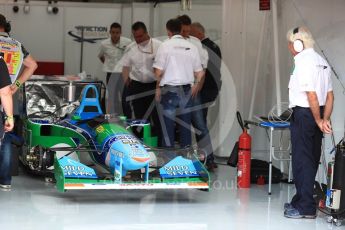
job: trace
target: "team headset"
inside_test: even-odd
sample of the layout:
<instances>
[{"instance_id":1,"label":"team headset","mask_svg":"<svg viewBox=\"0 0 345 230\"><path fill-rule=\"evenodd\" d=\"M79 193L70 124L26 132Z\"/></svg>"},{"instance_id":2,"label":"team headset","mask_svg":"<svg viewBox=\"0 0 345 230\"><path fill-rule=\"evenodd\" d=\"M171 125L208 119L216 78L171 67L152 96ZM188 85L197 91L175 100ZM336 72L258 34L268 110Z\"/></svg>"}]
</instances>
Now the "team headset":
<instances>
[{"instance_id":1,"label":"team headset","mask_svg":"<svg viewBox=\"0 0 345 230\"><path fill-rule=\"evenodd\" d=\"M304 49L304 44L302 40L300 39L295 39L297 40L293 41L293 46L294 50L298 53L302 52ZM293 31L293 35L297 34L299 31L299 27L296 27Z\"/></svg>"},{"instance_id":2,"label":"team headset","mask_svg":"<svg viewBox=\"0 0 345 230\"><path fill-rule=\"evenodd\" d=\"M9 33L11 30L11 25L9 21L6 21L5 28L4 29L6 33Z\"/></svg>"}]
</instances>

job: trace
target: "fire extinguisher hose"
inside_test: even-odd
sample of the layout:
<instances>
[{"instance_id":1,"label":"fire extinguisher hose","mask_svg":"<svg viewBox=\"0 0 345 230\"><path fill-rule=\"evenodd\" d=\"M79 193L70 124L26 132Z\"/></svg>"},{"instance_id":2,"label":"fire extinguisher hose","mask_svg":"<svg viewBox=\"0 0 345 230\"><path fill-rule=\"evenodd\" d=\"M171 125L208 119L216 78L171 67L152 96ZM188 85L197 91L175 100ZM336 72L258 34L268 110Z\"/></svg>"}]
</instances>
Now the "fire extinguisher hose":
<instances>
[{"instance_id":1,"label":"fire extinguisher hose","mask_svg":"<svg viewBox=\"0 0 345 230\"><path fill-rule=\"evenodd\" d=\"M243 123L243 121L241 115L239 111L236 112L237 119L239 124L242 129L243 132L245 128L245 127Z\"/></svg>"}]
</instances>

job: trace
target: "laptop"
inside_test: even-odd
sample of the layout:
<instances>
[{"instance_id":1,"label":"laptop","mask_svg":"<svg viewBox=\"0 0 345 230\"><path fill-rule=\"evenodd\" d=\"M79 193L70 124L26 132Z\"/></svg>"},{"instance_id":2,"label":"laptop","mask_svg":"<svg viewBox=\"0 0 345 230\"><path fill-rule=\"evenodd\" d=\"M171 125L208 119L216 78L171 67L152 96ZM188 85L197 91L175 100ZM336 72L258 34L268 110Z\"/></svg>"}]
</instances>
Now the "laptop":
<instances>
[{"instance_id":1,"label":"laptop","mask_svg":"<svg viewBox=\"0 0 345 230\"><path fill-rule=\"evenodd\" d=\"M289 122L291 117L292 112L291 109L288 109L286 110L282 113L281 114L278 118L275 118L275 120L280 121L285 121ZM272 121L272 119L270 119L266 116L260 116L259 118L263 121Z\"/></svg>"}]
</instances>

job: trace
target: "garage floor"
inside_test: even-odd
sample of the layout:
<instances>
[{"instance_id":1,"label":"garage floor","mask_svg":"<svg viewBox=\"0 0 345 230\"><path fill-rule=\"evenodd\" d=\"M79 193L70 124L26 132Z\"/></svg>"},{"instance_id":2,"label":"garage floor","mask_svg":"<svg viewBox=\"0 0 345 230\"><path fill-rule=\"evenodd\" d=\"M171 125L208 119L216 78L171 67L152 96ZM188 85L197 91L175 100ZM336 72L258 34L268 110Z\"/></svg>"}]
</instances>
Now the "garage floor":
<instances>
[{"instance_id":1,"label":"garage floor","mask_svg":"<svg viewBox=\"0 0 345 230\"><path fill-rule=\"evenodd\" d=\"M272 196L267 196L267 186L253 185L251 189L237 190L234 178L236 173L235 169L225 166L219 166L216 172L212 174L213 182L213 188L211 192L181 190L177 191L71 191L65 193L58 193L53 184L45 183L43 179L26 175L22 172L20 176L14 177L11 191L0 191L0 230L24 229L41 230L39 229L60 230L96 229L101 230L139 230L143 229L158 230L179 230L184 229L188 230L247 229L301 229L305 230L312 229L342 229L326 222L325 214L319 213L317 220L294 220L283 217L283 203L289 200L294 192L294 186L282 183L273 185Z\"/></svg>"}]
</instances>

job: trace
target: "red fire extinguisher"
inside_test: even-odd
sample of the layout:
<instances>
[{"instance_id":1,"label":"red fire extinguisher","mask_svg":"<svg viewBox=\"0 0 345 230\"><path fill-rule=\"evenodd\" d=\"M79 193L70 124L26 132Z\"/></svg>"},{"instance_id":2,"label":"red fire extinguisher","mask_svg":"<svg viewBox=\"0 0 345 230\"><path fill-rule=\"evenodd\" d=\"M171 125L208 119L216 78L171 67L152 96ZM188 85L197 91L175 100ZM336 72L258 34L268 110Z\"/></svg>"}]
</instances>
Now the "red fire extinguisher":
<instances>
[{"instance_id":1,"label":"red fire extinguisher","mask_svg":"<svg viewBox=\"0 0 345 230\"><path fill-rule=\"evenodd\" d=\"M238 171L237 180L237 187L240 188L250 188L250 180L251 158L251 136L247 133L247 129L244 126L240 114L238 113L237 115L238 119L243 131L239 138L238 158L237 173Z\"/></svg>"}]
</instances>

